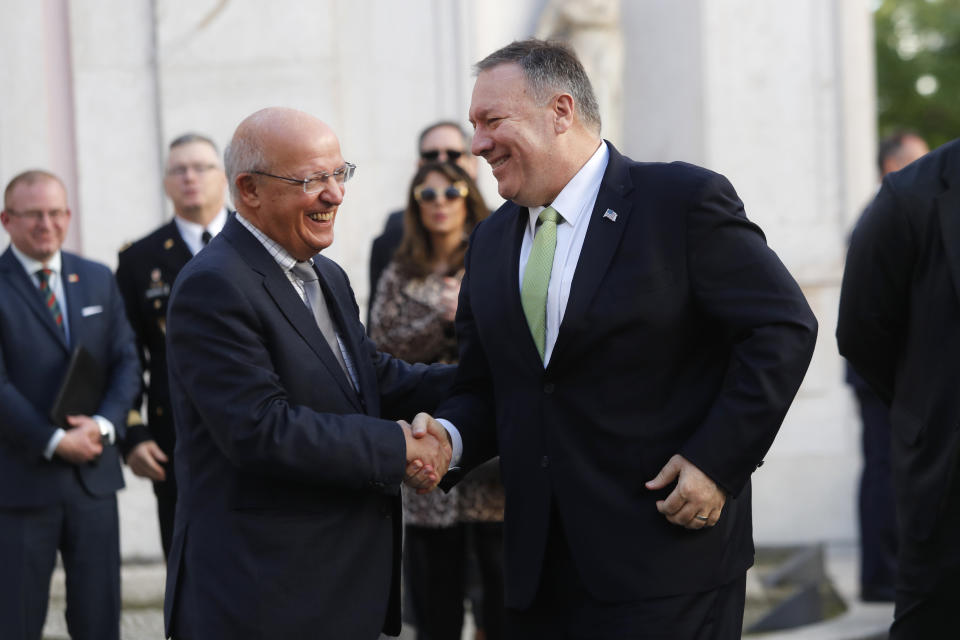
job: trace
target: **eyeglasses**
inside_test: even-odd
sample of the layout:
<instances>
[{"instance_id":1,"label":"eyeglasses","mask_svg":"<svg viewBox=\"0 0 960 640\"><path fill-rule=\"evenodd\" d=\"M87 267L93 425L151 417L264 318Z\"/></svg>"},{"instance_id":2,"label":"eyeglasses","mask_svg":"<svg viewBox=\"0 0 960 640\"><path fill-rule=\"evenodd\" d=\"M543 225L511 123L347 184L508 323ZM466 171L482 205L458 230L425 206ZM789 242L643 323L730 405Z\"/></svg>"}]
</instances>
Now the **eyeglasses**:
<instances>
[{"instance_id":1,"label":"eyeglasses","mask_svg":"<svg viewBox=\"0 0 960 640\"><path fill-rule=\"evenodd\" d=\"M294 184L302 184L304 192L308 194L317 193L323 190L326 183L332 177L338 184L342 184L352 178L357 168L354 164L348 162L331 173L327 172L321 172L304 179L296 179L254 170L249 173L270 177L288 182Z\"/></svg>"},{"instance_id":2,"label":"eyeglasses","mask_svg":"<svg viewBox=\"0 0 960 640\"><path fill-rule=\"evenodd\" d=\"M460 158L464 153L464 151L452 149L437 149L435 150L421 151L420 156L424 161L433 162L438 160L441 153L445 153L447 161L454 162Z\"/></svg>"},{"instance_id":3,"label":"eyeglasses","mask_svg":"<svg viewBox=\"0 0 960 640\"><path fill-rule=\"evenodd\" d=\"M219 169L218 165L211 163L207 164L197 163L196 164L178 165L171 167L167 170L167 175L171 176L182 177L186 175L191 170L196 174L201 176L210 171Z\"/></svg>"},{"instance_id":4,"label":"eyeglasses","mask_svg":"<svg viewBox=\"0 0 960 640\"><path fill-rule=\"evenodd\" d=\"M45 211L41 210L31 210L18 212L13 210L8 209L6 212L13 216L26 219L32 222L39 222L45 215L53 222L59 221L67 216L68 211L64 209L54 209Z\"/></svg>"},{"instance_id":5,"label":"eyeglasses","mask_svg":"<svg viewBox=\"0 0 960 640\"><path fill-rule=\"evenodd\" d=\"M413 194L418 203L431 203L437 200L439 195L436 189L420 185L414 189ZM469 191L468 187L462 182L458 182L449 186L443 191L444 199L449 201L468 196Z\"/></svg>"}]
</instances>

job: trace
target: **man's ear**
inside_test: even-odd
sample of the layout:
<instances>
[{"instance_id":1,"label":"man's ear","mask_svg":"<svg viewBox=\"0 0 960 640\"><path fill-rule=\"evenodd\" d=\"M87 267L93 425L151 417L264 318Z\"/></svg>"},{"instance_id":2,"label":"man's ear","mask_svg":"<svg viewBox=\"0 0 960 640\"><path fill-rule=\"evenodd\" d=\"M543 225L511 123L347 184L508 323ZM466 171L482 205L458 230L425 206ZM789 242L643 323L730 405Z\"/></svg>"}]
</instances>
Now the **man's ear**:
<instances>
[{"instance_id":1,"label":"man's ear","mask_svg":"<svg viewBox=\"0 0 960 640\"><path fill-rule=\"evenodd\" d=\"M554 127L556 133L563 133L572 127L574 122L575 106L573 97L569 94L565 93L561 93L553 98Z\"/></svg>"},{"instance_id":2,"label":"man's ear","mask_svg":"<svg viewBox=\"0 0 960 640\"><path fill-rule=\"evenodd\" d=\"M260 203L259 183L251 173L241 173L235 179L235 184L238 197L247 207L254 208L259 207ZM234 203L235 206L240 203Z\"/></svg>"}]
</instances>

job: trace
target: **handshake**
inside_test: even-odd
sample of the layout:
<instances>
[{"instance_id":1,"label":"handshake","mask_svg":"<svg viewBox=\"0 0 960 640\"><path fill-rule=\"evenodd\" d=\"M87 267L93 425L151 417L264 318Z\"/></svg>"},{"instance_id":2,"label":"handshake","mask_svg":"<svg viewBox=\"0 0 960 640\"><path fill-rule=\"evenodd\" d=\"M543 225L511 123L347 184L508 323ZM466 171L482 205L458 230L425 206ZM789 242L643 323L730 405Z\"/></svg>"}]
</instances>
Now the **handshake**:
<instances>
[{"instance_id":1,"label":"handshake","mask_svg":"<svg viewBox=\"0 0 960 640\"><path fill-rule=\"evenodd\" d=\"M411 424L403 420L397 421L403 430L406 446L406 454L407 464L404 476L404 483L412 489L416 489L418 494L428 493L435 488L449 467L452 455L452 444L446 429L430 415L426 413L418 413Z\"/></svg>"}]
</instances>

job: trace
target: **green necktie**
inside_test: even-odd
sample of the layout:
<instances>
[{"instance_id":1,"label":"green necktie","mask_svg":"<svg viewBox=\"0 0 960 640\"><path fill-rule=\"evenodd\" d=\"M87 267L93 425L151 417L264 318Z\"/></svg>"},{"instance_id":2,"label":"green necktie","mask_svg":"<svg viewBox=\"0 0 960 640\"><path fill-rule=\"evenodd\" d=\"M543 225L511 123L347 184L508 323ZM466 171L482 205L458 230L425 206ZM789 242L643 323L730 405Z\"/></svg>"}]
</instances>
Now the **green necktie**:
<instances>
[{"instance_id":1,"label":"green necktie","mask_svg":"<svg viewBox=\"0 0 960 640\"><path fill-rule=\"evenodd\" d=\"M541 358L543 361L545 350L546 310L547 294L552 268L556 245L557 224L564 219L553 207L548 207L539 214L541 224L536 233L528 261L525 268L521 292L521 303L527 322Z\"/></svg>"}]
</instances>

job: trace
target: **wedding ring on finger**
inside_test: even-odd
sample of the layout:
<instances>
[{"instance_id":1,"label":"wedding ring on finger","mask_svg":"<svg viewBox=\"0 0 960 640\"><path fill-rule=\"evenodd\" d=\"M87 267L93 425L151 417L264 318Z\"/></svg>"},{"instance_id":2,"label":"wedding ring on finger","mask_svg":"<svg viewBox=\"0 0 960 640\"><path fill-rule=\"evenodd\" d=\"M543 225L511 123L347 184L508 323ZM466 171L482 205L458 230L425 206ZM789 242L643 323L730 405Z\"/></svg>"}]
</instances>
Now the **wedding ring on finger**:
<instances>
[{"instance_id":1,"label":"wedding ring on finger","mask_svg":"<svg viewBox=\"0 0 960 640\"><path fill-rule=\"evenodd\" d=\"M698 514L694 517L698 520L705 522L706 522L710 519L708 517L700 514Z\"/></svg>"}]
</instances>

